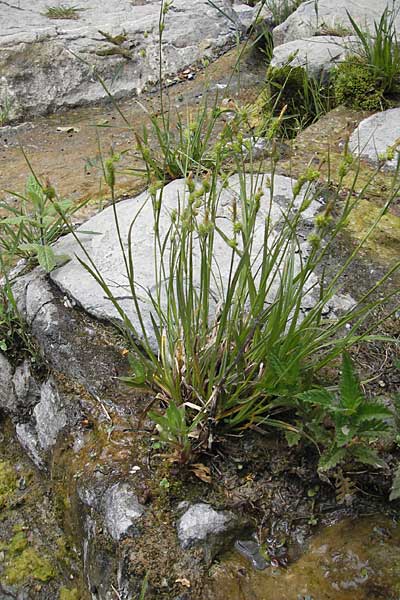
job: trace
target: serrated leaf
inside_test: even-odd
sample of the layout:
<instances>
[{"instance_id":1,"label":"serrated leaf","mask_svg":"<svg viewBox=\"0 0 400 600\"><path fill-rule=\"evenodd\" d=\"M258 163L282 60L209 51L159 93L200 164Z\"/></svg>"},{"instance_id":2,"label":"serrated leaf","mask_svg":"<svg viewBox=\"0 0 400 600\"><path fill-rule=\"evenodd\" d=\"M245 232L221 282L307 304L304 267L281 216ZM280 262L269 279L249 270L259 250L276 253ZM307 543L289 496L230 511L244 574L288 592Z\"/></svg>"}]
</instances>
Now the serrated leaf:
<instances>
[{"instance_id":1,"label":"serrated leaf","mask_svg":"<svg viewBox=\"0 0 400 600\"><path fill-rule=\"evenodd\" d=\"M376 467L383 468L387 466L387 463L377 455L377 454L372 448L365 446L361 445L357 445L350 448L353 457L358 461L364 464L370 465Z\"/></svg>"},{"instance_id":2,"label":"serrated leaf","mask_svg":"<svg viewBox=\"0 0 400 600\"><path fill-rule=\"evenodd\" d=\"M37 253L37 257L39 265L49 274L56 266L57 262L55 254L53 250L50 246L42 245L38 245L36 253Z\"/></svg>"},{"instance_id":3,"label":"serrated leaf","mask_svg":"<svg viewBox=\"0 0 400 600\"><path fill-rule=\"evenodd\" d=\"M338 448L335 446L329 450L324 452L320 458L319 463L318 469L322 471L326 471L336 466L345 458L346 454L346 448Z\"/></svg>"},{"instance_id":4,"label":"serrated leaf","mask_svg":"<svg viewBox=\"0 0 400 600\"><path fill-rule=\"evenodd\" d=\"M325 407L334 408L334 398L332 394L327 390L322 388L315 389L309 390L296 396L299 399L304 402L310 403Z\"/></svg>"},{"instance_id":5,"label":"serrated leaf","mask_svg":"<svg viewBox=\"0 0 400 600\"><path fill-rule=\"evenodd\" d=\"M296 431L293 431L285 430L284 434L288 445L290 447L297 446L301 439L301 433Z\"/></svg>"},{"instance_id":6,"label":"serrated leaf","mask_svg":"<svg viewBox=\"0 0 400 600\"><path fill-rule=\"evenodd\" d=\"M359 381L354 369L352 362L348 353L343 353L342 364L342 375L339 389L340 391L340 400L342 405L346 408L354 410L358 405L363 397L359 383Z\"/></svg>"},{"instance_id":7,"label":"serrated leaf","mask_svg":"<svg viewBox=\"0 0 400 600\"><path fill-rule=\"evenodd\" d=\"M399 465L396 470L394 477L390 494L389 499L391 501L396 500L400 498L400 465Z\"/></svg>"},{"instance_id":8,"label":"serrated leaf","mask_svg":"<svg viewBox=\"0 0 400 600\"><path fill-rule=\"evenodd\" d=\"M363 421L379 419L385 419L393 416L390 410L381 404L375 402L373 403L369 402L360 406L357 411L357 421Z\"/></svg>"}]
</instances>

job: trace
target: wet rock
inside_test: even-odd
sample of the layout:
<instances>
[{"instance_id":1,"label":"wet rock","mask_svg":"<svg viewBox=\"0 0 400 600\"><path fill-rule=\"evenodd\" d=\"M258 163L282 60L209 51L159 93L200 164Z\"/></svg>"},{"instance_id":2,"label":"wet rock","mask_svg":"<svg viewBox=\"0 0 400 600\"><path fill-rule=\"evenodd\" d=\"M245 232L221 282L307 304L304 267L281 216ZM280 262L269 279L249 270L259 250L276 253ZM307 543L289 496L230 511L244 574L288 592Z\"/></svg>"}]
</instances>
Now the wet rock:
<instances>
[{"instance_id":1,"label":"wet rock","mask_svg":"<svg viewBox=\"0 0 400 600\"><path fill-rule=\"evenodd\" d=\"M22 0L17 3L2 2L0 28L0 103L9 102L9 119L47 113L61 108L94 102L108 96L96 78L96 71L109 87L114 96L125 96L141 92L147 84L154 84L158 78L158 27L160 4L158 0L137 1L123 0L109 0L106 4L98 0L87 0L82 9L78 6L75 19L51 19L46 16L48 4L43 0L32 2ZM204 0L175 0L167 15L163 34L164 76L173 75L204 57L211 58L234 43L236 31L240 24L228 0L214 0L221 12Z\"/></svg>"},{"instance_id":2,"label":"wet rock","mask_svg":"<svg viewBox=\"0 0 400 600\"><path fill-rule=\"evenodd\" d=\"M376 165L384 160L386 170L395 170L397 165L398 155L400 151L400 108L395 108L377 113L368 118L363 120L355 130L350 138L349 149L354 153Z\"/></svg>"},{"instance_id":3,"label":"wet rock","mask_svg":"<svg viewBox=\"0 0 400 600\"><path fill-rule=\"evenodd\" d=\"M118 541L125 536L137 532L137 523L144 513L144 506L140 504L137 497L128 483L121 483L119 482L106 491L103 499L105 515L105 524L109 533L114 540Z\"/></svg>"},{"instance_id":4,"label":"wet rock","mask_svg":"<svg viewBox=\"0 0 400 600\"><path fill-rule=\"evenodd\" d=\"M192 505L179 519L177 525L177 532L179 541L183 549L188 549L200 545L204 548L206 560L211 560L216 554L220 550L229 546L238 532L243 529L243 521L231 512L227 511L217 511L209 505L205 503L198 503Z\"/></svg>"},{"instance_id":5,"label":"wet rock","mask_svg":"<svg viewBox=\"0 0 400 600\"><path fill-rule=\"evenodd\" d=\"M16 401L16 398L14 390L12 381L13 375L13 369L10 363L4 354L0 351L0 410L8 413L14 409Z\"/></svg>"},{"instance_id":6,"label":"wet rock","mask_svg":"<svg viewBox=\"0 0 400 600\"><path fill-rule=\"evenodd\" d=\"M343 60L348 52L348 48L351 42L354 42L354 38L350 37L345 38L337 36L325 36L315 37L292 41L278 46L274 48L271 66L280 67L289 64L294 67L301 67L305 68L309 75L318 78L327 78L330 72L339 62Z\"/></svg>"},{"instance_id":7,"label":"wet rock","mask_svg":"<svg viewBox=\"0 0 400 600\"><path fill-rule=\"evenodd\" d=\"M338 0L334 3L330 0L318 0L317 7L315 2L311 0L300 4L296 11L290 15L286 21L274 29L273 34L275 46L296 40L311 37L328 31L333 34L336 30L350 34L353 30L348 17L347 11L361 27L371 29L375 20L379 20L386 7L392 5L386 0L364 0L360 2L356 0ZM400 16L397 12L395 19L397 30L400 24Z\"/></svg>"}]
</instances>

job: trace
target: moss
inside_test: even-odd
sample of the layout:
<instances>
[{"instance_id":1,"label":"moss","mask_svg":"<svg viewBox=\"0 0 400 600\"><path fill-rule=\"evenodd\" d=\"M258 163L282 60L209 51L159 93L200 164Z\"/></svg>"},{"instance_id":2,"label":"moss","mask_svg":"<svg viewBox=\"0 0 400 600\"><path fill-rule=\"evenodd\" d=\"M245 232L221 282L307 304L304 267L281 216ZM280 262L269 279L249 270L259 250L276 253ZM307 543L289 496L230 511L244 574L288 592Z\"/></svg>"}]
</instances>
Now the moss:
<instances>
[{"instance_id":1,"label":"moss","mask_svg":"<svg viewBox=\"0 0 400 600\"><path fill-rule=\"evenodd\" d=\"M59 600L80 600L80 598L79 591L75 588L70 590L70 589L64 587L60 589L60 593Z\"/></svg>"},{"instance_id":2,"label":"moss","mask_svg":"<svg viewBox=\"0 0 400 600\"><path fill-rule=\"evenodd\" d=\"M383 82L376 78L371 68L359 58L350 55L346 60L341 63L332 73L332 77L335 96L337 102L351 108L371 111L378 110L382 110L388 103L384 96L384 91Z\"/></svg>"},{"instance_id":3,"label":"moss","mask_svg":"<svg viewBox=\"0 0 400 600\"><path fill-rule=\"evenodd\" d=\"M370 237L365 244L364 249L372 255L374 259L385 263L397 260L400 254L400 217L387 212L381 219L378 227ZM374 222L378 217L381 209L368 200L360 200L356 207L352 211L347 224L347 228L355 239L361 240Z\"/></svg>"},{"instance_id":4,"label":"moss","mask_svg":"<svg viewBox=\"0 0 400 600\"><path fill-rule=\"evenodd\" d=\"M9 463L4 461L0 461L0 510L3 510L8 507L12 505L14 501L17 488L17 477L15 471Z\"/></svg>"},{"instance_id":5,"label":"moss","mask_svg":"<svg viewBox=\"0 0 400 600\"><path fill-rule=\"evenodd\" d=\"M25 582L31 579L45 583L55 577L56 571L49 559L41 555L37 549L31 546L25 533L21 528L16 528L15 534L8 544L2 543L1 547L6 553L4 577L7 584L12 585Z\"/></svg>"}]
</instances>

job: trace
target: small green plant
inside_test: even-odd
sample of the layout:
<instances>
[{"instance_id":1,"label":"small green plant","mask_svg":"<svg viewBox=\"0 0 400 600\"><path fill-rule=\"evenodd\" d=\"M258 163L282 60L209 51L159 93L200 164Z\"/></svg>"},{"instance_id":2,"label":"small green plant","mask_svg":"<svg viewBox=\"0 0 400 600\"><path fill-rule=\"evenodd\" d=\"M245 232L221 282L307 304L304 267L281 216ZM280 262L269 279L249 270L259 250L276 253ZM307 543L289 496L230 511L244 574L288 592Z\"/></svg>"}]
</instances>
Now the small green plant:
<instances>
[{"instance_id":1,"label":"small green plant","mask_svg":"<svg viewBox=\"0 0 400 600\"><path fill-rule=\"evenodd\" d=\"M388 434L393 415L379 400L368 400L363 394L356 374L349 355L344 352L342 360L342 371L339 392L335 393L323 388L310 389L296 396L299 401L317 407L316 411L308 417L312 425L312 435L316 435L327 446L319 461L319 470L328 470L349 459L377 467L386 466L369 444L374 440L378 440L383 434ZM322 423L329 417L333 427L331 435Z\"/></svg>"},{"instance_id":2,"label":"small green plant","mask_svg":"<svg viewBox=\"0 0 400 600\"><path fill-rule=\"evenodd\" d=\"M374 33L362 30L349 13L348 16L350 22L357 37L359 49L358 51L353 43L352 52L332 73L332 79L337 102L356 109L376 111L386 109L390 103L391 95L399 91L400 77L400 52L395 25L395 13L387 7L378 22L374 22Z\"/></svg>"},{"instance_id":3,"label":"small green plant","mask_svg":"<svg viewBox=\"0 0 400 600\"><path fill-rule=\"evenodd\" d=\"M339 281L375 228L396 194L396 189L376 220L346 261L337 267L329 284L320 286L317 303L304 315L300 307L310 290L314 274L323 264L324 258L346 223L356 201L350 189L334 224L332 218L333 203L328 203L324 212L316 217L314 231L309 236L310 252L303 256L299 236L303 213L313 200L312 184L320 173L309 168L293 187L294 200L285 209L277 230L269 217L264 220L265 245L255 253L253 245L261 206L268 216L272 210L274 179L274 160L271 173L263 187L257 188L257 174L252 172L250 187L246 178L246 162L241 143L236 144L237 170L240 184L239 196L231 205L231 235L219 225L219 212L225 186L221 184L219 163L214 171L197 180L189 176L176 210L169 214L163 213L163 185L151 186L149 201L153 206L154 232L155 287L153 292L141 289L135 278L135 258L132 248L135 220L131 224L127 242L119 236L119 244L124 257L129 290L140 324L139 331L134 327L96 265L75 234L75 238L86 256L81 263L97 281L120 315L131 347L131 375L124 380L129 385L152 391L166 409L164 414L152 413L163 441L168 444L175 459L184 462L198 449L211 446L217 431L242 430L257 424L286 427L282 420L274 417L293 406L293 398L310 388L316 373L355 343L373 338L370 333L379 323L358 332L372 309L385 301L385 295L377 300L372 297L391 275L392 269L351 308L335 319L324 318L325 308L339 288ZM216 244L225 246L225 254L231 257L231 268L227 281L222 281L215 255ZM156 342L145 326L141 311L143 292L152 308L152 321ZM107 181L112 189L115 184L115 165L109 161ZM341 179L348 173L349 160L346 155L340 170ZM166 235L160 233L160 219L169 219ZM347 322L353 323L351 330L343 329ZM115 209L116 231L120 231ZM359 419L357 399L354 410ZM218 298L213 297L213 289L218 290ZM357 432L367 434L360 426Z\"/></svg>"},{"instance_id":4,"label":"small green plant","mask_svg":"<svg viewBox=\"0 0 400 600\"><path fill-rule=\"evenodd\" d=\"M36 176L31 175L28 179L25 194L10 193L18 200L16 207L13 203L4 201L0 203L0 208L9 215L0 220L0 251L10 259L17 257L36 260L48 273L54 269L60 262L65 261L66 257L57 256L52 247L53 243L68 230L62 215L72 216L83 204L74 204L69 200L63 200L55 201L55 190L50 184L43 186Z\"/></svg>"},{"instance_id":5,"label":"small green plant","mask_svg":"<svg viewBox=\"0 0 400 600\"><path fill-rule=\"evenodd\" d=\"M74 6L69 6L61 4L57 6L48 6L44 14L47 18L52 19L57 19L76 20L80 18L80 13L82 9L78 7Z\"/></svg>"},{"instance_id":6,"label":"small green plant","mask_svg":"<svg viewBox=\"0 0 400 600\"><path fill-rule=\"evenodd\" d=\"M156 423L156 427L161 441L167 444L172 450L172 460L183 464L189 462L191 455L191 447L190 436L196 428L197 424L195 420L190 424L188 424L184 405L177 407L172 400L163 414L157 413L154 411L149 411L149 417ZM131 385L132 379L130 378L126 381Z\"/></svg>"}]
</instances>

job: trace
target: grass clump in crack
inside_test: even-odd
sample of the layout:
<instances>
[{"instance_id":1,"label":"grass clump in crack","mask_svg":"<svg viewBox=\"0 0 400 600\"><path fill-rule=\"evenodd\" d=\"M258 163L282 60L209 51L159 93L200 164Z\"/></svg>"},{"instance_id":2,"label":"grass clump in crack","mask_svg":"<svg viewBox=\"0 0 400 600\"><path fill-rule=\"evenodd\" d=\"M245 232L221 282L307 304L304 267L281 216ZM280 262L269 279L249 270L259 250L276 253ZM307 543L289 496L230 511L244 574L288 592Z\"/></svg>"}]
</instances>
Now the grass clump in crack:
<instances>
[{"instance_id":1,"label":"grass clump in crack","mask_svg":"<svg viewBox=\"0 0 400 600\"><path fill-rule=\"evenodd\" d=\"M63 4L56 6L48 6L43 14L48 18L53 19L76 20L80 18L80 13L82 9L76 6L70 6Z\"/></svg>"},{"instance_id":2,"label":"grass clump in crack","mask_svg":"<svg viewBox=\"0 0 400 600\"><path fill-rule=\"evenodd\" d=\"M264 121L268 128L271 117L275 118L282 114L279 134L284 137L289 138L295 137L299 131L310 125L320 117L334 107L335 103L331 88L322 81L308 75L306 70L301 67L294 67L290 65L285 65L281 67L269 67L267 71L266 88L257 103Z\"/></svg>"},{"instance_id":3,"label":"grass clump in crack","mask_svg":"<svg viewBox=\"0 0 400 600\"><path fill-rule=\"evenodd\" d=\"M355 344L373 339L379 322L368 324L369 317L376 307L394 300L395 292L384 293L384 284L399 267L399 261L352 306L334 318L327 316L327 308L340 290L342 278L380 222L399 190L394 183L393 192L370 228L348 257L329 277L319 281L315 274L324 264L324 258L345 226L358 199L353 192L357 185L357 167L352 188L344 197L343 180L352 165L352 158L345 152L340 169L339 184L336 194L314 218L314 227L305 246L302 240L305 213L316 197L315 183L320 173L310 167L293 185L293 198L276 212L274 194L276 159L272 153L269 176L261 176L248 162L248 154L233 136L231 143L235 146L237 181L233 188L229 177L219 178L223 170L217 151L215 171L189 175L175 210L166 213L163 209L164 184L158 180L150 187L148 200L153 210L155 283L153 291L143 289L137 279L133 245L136 215L130 226L127 240L118 235L132 301L140 323L137 330L88 253L81 262L96 280L119 314L130 345L131 375L123 380L129 385L150 390L167 410L150 412L164 443L171 448L171 459L186 464L196 452L212 446L214 440L224 433L268 426L301 433L301 428L293 419L293 413L302 418L302 407L310 403L301 395L314 388L316 375ZM152 332L147 329L142 315L143 295L151 307ZM107 182L114 198L115 164L111 159L106 165ZM221 255L229 257L229 272L223 278L218 260ZM279 118L270 131L271 144L280 125ZM301 307L315 291L312 306L306 311ZM258 248L254 243L261 225L263 242ZM351 431L349 445L361 433ZM321 440L307 433L319 449ZM221 209L230 196L228 214ZM114 210L118 233L118 216ZM333 220L333 208L338 214Z\"/></svg>"}]
</instances>

